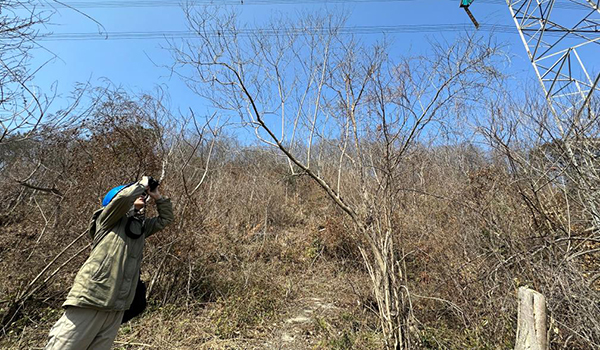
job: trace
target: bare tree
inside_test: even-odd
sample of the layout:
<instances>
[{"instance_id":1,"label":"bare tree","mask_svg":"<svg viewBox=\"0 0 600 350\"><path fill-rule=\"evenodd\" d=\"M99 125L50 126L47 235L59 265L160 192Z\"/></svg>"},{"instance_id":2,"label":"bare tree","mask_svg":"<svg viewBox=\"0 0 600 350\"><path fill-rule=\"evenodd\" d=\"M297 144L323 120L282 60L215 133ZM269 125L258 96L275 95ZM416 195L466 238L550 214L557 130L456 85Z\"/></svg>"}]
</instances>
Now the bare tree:
<instances>
[{"instance_id":1,"label":"bare tree","mask_svg":"<svg viewBox=\"0 0 600 350\"><path fill-rule=\"evenodd\" d=\"M39 25L47 21L49 17L48 11L39 11L34 5L33 1L10 0L3 2L0 6L0 142L4 141L8 135L18 132L30 132L38 127L44 116L47 105L38 92L30 83L34 73L29 69L28 62L30 58L30 52L35 46Z\"/></svg>"},{"instance_id":2,"label":"bare tree","mask_svg":"<svg viewBox=\"0 0 600 350\"><path fill-rule=\"evenodd\" d=\"M186 8L189 27L197 34L196 38L171 45L175 61L174 70L182 76L192 90L211 101L216 109L238 115L243 123L253 129L257 138L278 149L290 161L290 172L309 175L328 194L331 199L353 222L354 230L350 234L358 246L371 279L382 331L388 348L401 349L414 347L416 341L409 329L418 329L412 311L412 295L407 283L406 242L412 238L408 232L400 232L396 220L402 213L402 189L400 184L407 155L420 143L434 140L455 116L468 108L498 75L492 63L499 51L494 45L470 37L453 44L435 45L429 55L397 62L391 61L385 42L369 46L344 32L344 17L305 15L297 21L275 19L261 28L242 27L235 14L212 8ZM325 163L320 154L332 145L338 159L336 164Z\"/></svg>"},{"instance_id":3,"label":"bare tree","mask_svg":"<svg viewBox=\"0 0 600 350\"><path fill-rule=\"evenodd\" d=\"M600 344L600 329L597 282L600 278L596 266L600 228L599 212L600 198L598 190L600 185L599 149L600 123L597 97L592 97L583 105L572 106L570 113L558 115L551 110L540 93L539 97L529 93L523 98L502 95L497 101L489 101L490 119L482 121L480 129L494 148L504 155L509 171L532 221L532 231L526 241L521 242L521 247L512 253L518 260L499 264L505 266L518 264L526 267L511 273L535 276L541 292L548 298L548 306L550 314L568 335L565 340L552 338L550 342L562 342L565 346L579 344L596 347Z\"/></svg>"}]
</instances>

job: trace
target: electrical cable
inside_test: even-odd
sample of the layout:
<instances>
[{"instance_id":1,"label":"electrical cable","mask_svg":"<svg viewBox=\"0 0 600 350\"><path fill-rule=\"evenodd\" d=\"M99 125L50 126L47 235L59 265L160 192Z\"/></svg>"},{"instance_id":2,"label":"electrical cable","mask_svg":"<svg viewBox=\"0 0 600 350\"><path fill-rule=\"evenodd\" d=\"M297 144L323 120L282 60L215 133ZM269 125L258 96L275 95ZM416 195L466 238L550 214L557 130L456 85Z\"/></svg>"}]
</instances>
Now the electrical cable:
<instances>
[{"instance_id":1,"label":"electrical cable","mask_svg":"<svg viewBox=\"0 0 600 350\"><path fill-rule=\"evenodd\" d=\"M146 7L180 7L185 4L194 5L215 5L215 1L211 0L191 0L184 2L177 0L148 0L126 1L118 0L96 1L69 1L57 3L50 0L46 0L36 5L42 7L65 8L71 7L81 9L85 8ZM295 1L285 0L222 0L218 2L218 6L226 5L284 5L313 4L320 5L341 3L345 4L352 3L374 3L413 2L418 0L299 0Z\"/></svg>"},{"instance_id":2,"label":"electrical cable","mask_svg":"<svg viewBox=\"0 0 600 350\"><path fill-rule=\"evenodd\" d=\"M101 33L57 33L41 35L37 40L42 41L85 40L128 40L135 39L139 40L156 39L180 39L197 37L197 33L191 30L178 30L173 31L124 31ZM341 34L349 35L354 34L360 35L379 34L386 34L446 32L457 32L466 31L471 29L471 25L463 24L438 24L436 25L381 25L346 27L340 28L337 32ZM222 36L226 37L239 36L251 36L255 34L268 35L316 33L324 33L330 29L323 28L291 28L273 29L251 28L249 29L241 29L234 33L226 31L214 31L205 34L209 36ZM480 30L498 33L517 33L516 28L506 25L486 25L484 24L480 26ZM548 32L547 35L562 35L561 31L555 32Z\"/></svg>"},{"instance_id":3,"label":"electrical cable","mask_svg":"<svg viewBox=\"0 0 600 350\"><path fill-rule=\"evenodd\" d=\"M177 39L192 38L196 36L195 32L188 30L170 31L127 31L88 33L52 33L40 34L37 40L42 41L88 40L126 40ZM342 34L356 34L361 35L442 32L456 32L469 30L470 25L462 24L439 24L437 25L419 25L359 26L342 28L338 31ZM50 4L66 7L71 6L76 9L85 8L141 7L158 7L181 6L180 0L151 0L123 1L119 0L95 1L74 1L62 3L58 3L51 0L40 0L42 4ZM308 0L289 1L285 0L244 0L249 4L302 4L349 3L398 2L406 2L418 0L328 0L324 1ZM489 25L483 24L479 29L487 32L508 33L516 33L517 31L513 26L501 25ZM274 34L267 29L242 29L235 35L248 36L256 32L268 35ZM293 29L288 28L277 31L277 33L308 31L314 32L320 30L316 28ZM505 0L477 0L481 2L506 6ZM212 0L192 0L188 3L197 4L213 4ZM219 4L242 4L242 0L223 0ZM570 0L570 3L555 3L555 7L562 5L583 6L573 3L580 0ZM547 31L547 35L556 36L561 35L561 31ZM583 34L598 34L598 29L588 31L578 31ZM233 36L233 33L225 33L215 32L208 35L216 35Z\"/></svg>"},{"instance_id":4,"label":"electrical cable","mask_svg":"<svg viewBox=\"0 0 600 350\"><path fill-rule=\"evenodd\" d=\"M67 8L84 9L97 8L101 9L106 8L131 8L180 7L185 3L179 0L140 0L124 1L120 0L94 1L77 1L55 2L51 0L41 0L33 6L45 8ZM321 5L326 4L377 3L414 2L419 0L298 0L294 1L290 0L222 0L217 3L220 5L287 5L310 4ZM583 0L570 0L555 3L553 8L572 9L580 9L589 8L589 4ZM215 4L215 0L189 0L184 4L197 5L211 5ZM506 0L477 0L478 3L482 3L506 6Z\"/></svg>"}]
</instances>

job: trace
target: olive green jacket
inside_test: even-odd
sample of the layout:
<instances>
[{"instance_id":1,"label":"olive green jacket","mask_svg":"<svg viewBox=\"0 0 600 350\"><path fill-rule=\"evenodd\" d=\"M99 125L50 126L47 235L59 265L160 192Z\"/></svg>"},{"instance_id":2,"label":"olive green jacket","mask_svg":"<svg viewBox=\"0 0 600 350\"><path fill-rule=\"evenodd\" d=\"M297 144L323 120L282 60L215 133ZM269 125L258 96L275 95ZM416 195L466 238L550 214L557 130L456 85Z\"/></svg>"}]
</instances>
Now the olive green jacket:
<instances>
[{"instance_id":1,"label":"olive green jacket","mask_svg":"<svg viewBox=\"0 0 600 350\"><path fill-rule=\"evenodd\" d=\"M77 274L73 285L63 306L74 306L112 311L118 311L127 310L131 304L134 297L139 275L145 238L162 229L174 220L171 200L164 198L155 200L159 216L145 220L144 225L137 221L133 221L130 227L131 232L137 235L144 233L140 238L131 238L126 235L126 227L128 220L127 214L136 198L140 196L145 190L145 186L137 182L123 189L116 195L106 207L95 212L92 218L89 232L93 239L93 248L90 255Z\"/></svg>"}]
</instances>

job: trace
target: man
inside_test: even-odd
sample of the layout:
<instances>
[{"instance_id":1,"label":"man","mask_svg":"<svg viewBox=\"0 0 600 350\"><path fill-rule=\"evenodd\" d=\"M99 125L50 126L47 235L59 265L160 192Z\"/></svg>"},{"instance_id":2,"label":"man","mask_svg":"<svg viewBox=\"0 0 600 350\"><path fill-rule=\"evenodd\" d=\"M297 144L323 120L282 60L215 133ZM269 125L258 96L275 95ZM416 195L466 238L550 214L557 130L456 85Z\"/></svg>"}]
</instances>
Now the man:
<instances>
[{"instance_id":1,"label":"man","mask_svg":"<svg viewBox=\"0 0 600 350\"><path fill-rule=\"evenodd\" d=\"M149 188L152 178L144 176L141 181L112 189L103 199L103 208L94 213L90 225L89 232L93 240L92 252L77 274L73 285L63 305L65 312L50 331L46 349L110 349L114 341L123 317L124 312L132 303L139 277L140 267L145 239L156 232L161 230L173 221L172 201L160 195L157 187ZM148 195L155 201L159 216L145 219L146 200Z\"/></svg>"}]
</instances>

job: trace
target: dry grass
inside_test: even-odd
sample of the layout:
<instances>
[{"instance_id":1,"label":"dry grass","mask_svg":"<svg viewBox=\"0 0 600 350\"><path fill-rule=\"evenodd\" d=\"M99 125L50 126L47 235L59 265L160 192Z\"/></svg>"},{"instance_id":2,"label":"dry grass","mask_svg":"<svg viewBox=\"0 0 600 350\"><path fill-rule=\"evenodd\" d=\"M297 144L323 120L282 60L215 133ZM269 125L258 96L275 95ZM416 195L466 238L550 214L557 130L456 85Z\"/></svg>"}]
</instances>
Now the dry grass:
<instances>
[{"instance_id":1,"label":"dry grass","mask_svg":"<svg viewBox=\"0 0 600 350\"><path fill-rule=\"evenodd\" d=\"M30 147L16 148L0 172L0 304L2 316L16 316L3 330L0 347L10 349L42 347L52 323L60 316L60 306L77 270L87 256L85 252L64 265L47 284L35 283L35 293L21 302L18 314L11 308L33 278L87 226L88 217L108 187L132 180L138 174L160 172L163 149L157 146L134 153L132 145L152 139L179 147L170 154L161 190L175 201L176 222L148 241L142 270L145 281L154 281L149 312L120 330L116 345L121 348L196 349L258 348L323 349L382 348L380 327L376 318L377 306L358 249L353 225L306 176L290 176L285 161L261 147L241 147L235 141L222 139L215 147L204 183L200 183L211 139L207 137L195 151L192 147L199 136L182 136L186 142L165 136L155 121L144 122L109 118L95 123L96 129L58 131L31 141ZM564 260L567 242L561 239L558 225L565 206L548 191L541 204L554 216L532 211L520 192L525 180L508 171L502 161L461 147L419 148L407 157L400 184L399 205L390 222L402 245L414 324L411 330L419 348L478 349L510 348L514 339L516 320L516 288L527 284L547 295L552 323L552 347L589 348L599 337L597 305L598 295L598 253ZM84 238L57 260L44 278L88 244ZM18 184L13 179L28 178L30 186L58 190L62 195ZM597 249L597 244L571 245L581 251ZM126 152L126 156L112 158L115 152ZM352 174L342 180L352 184ZM97 164L114 164L106 169ZM572 227L575 236L579 226Z\"/></svg>"},{"instance_id":2,"label":"dry grass","mask_svg":"<svg viewBox=\"0 0 600 350\"><path fill-rule=\"evenodd\" d=\"M151 299L150 306L143 316L121 327L114 349L270 349L274 348L297 349L331 348L340 349L360 348L367 349L380 346L374 316L361 306L362 298L368 294L366 275L356 271L340 271L336 264L319 257L315 258L309 254L310 245L306 245L307 255L299 258L292 267L278 259L282 256L272 258L266 262L260 259L242 266L240 270L227 276L223 274L228 268L221 270L219 296L208 302L188 300L187 304L171 304L159 307L160 300ZM58 309L48 308L38 320L29 319L20 330L17 325L0 343L0 347L8 349L43 348L50 327L62 312ZM278 235L277 242L260 243L272 247L298 238L302 232L289 232ZM306 314L306 320L294 321L298 316ZM248 251L259 248L248 246Z\"/></svg>"}]
</instances>

